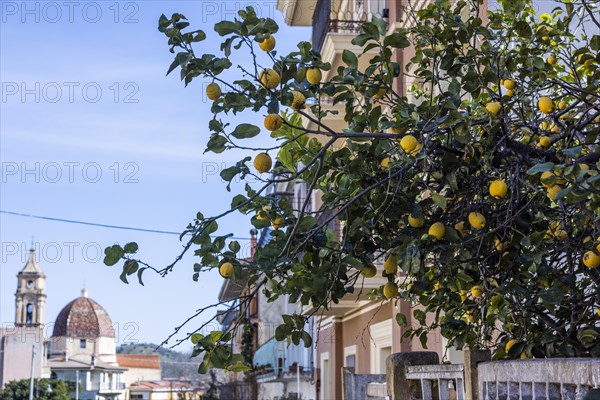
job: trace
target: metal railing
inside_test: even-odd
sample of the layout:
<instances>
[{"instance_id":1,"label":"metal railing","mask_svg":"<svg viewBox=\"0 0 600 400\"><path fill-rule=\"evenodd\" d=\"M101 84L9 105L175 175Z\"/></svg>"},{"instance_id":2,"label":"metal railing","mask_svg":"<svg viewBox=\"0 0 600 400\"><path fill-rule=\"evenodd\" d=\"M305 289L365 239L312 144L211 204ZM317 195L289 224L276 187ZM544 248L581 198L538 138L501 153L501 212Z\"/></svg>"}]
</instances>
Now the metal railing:
<instances>
[{"instance_id":1,"label":"metal railing","mask_svg":"<svg viewBox=\"0 0 600 400\"><path fill-rule=\"evenodd\" d=\"M423 365L407 366L406 371L406 380L420 380L423 399L429 399L434 398L434 391L437 391L439 400L449 400L451 397L451 391L455 391L457 400L465 400L464 377L464 364L437 364L435 365Z\"/></svg>"},{"instance_id":2,"label":"metal railing","mask_svg":"<svg viewBox=\"0 0 600 400\"><path fill-rule=\"evenodd\" d=\"M358 1L353 1L349 2L348 9L335 9L331 0L318 0L315 9L313 16L312 31L312 37L313 49L321 50L328 33L332 32L341 33L339 32L356 34L360 31L361 25L365 22L372 20L373 17L388 18L389 16L388 2L385 0L361 0L362 8L358 7ZM375 11L368 9L371 4L377 4L378 6ZM363 12L362 9L366 4L367 7Z\"/></svg>"},{"instance_id":3,"label":"metal railing","mask_svg":"<svg viewBox=\"0 0 600 400\"><path fill-rule=\"evenodd\" d=\"M101 383L96 385L92 385L92 390L95 391L103 392L120 391L125 390L125 383L117 382L108 382L106 383Z\"/></svg>"}]
</instances>

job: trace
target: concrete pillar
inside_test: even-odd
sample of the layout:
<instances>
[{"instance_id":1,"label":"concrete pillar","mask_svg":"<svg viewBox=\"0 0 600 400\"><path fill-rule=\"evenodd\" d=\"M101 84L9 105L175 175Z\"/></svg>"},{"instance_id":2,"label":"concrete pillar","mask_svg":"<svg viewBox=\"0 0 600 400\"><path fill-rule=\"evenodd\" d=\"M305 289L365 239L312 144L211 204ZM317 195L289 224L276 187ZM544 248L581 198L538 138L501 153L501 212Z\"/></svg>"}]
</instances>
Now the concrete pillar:
<instances>
[{"instance_id":1,"label":"concrete pillar","mask_svg":"<svg viewBox=\"0 0 600 400\"><path fill-rule=\"evenodd\" d=\"M474 350L464 349L464 364L465 386L465 394L466 400L478 400L478 374L477 365L482 362L491 361L491 354L490 350Z\"/></svg>"},{"instance_id":2,"label":"concrete pillar","mask_svg":"<svg viewBox=\"0 0 600 400\"><path fill-rule=\"evenodd\" d=\"M421 398L421 381L406 380L406 367L413 365L426 365L439 364L439 358L437 352L402 352L390 355L386 360L387 386L388 394L391 400L412 400Z\"/></svg>"}]
</instances>

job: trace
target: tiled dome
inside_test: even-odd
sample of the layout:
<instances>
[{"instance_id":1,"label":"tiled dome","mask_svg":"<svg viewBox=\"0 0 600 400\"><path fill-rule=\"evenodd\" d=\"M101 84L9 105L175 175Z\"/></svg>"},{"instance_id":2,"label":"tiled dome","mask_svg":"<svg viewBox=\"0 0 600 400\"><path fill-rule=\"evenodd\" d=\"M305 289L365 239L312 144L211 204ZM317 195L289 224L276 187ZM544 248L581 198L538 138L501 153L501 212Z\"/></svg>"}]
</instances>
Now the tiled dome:
<instances>
[{"instance_id":1,"label":"tiled dome","mask_svg":"<svg viewBox=\"0 0 600 400\"><path fill-rule=\"evenodd\" d=\"M82 296L70 302L61 310L56 319L53 331L53 337L71 337L91 339L102 337L115 337L112 322L106 310L95 301L87 297L87 291L82 290Z\"/></svg>"}]
</instances>

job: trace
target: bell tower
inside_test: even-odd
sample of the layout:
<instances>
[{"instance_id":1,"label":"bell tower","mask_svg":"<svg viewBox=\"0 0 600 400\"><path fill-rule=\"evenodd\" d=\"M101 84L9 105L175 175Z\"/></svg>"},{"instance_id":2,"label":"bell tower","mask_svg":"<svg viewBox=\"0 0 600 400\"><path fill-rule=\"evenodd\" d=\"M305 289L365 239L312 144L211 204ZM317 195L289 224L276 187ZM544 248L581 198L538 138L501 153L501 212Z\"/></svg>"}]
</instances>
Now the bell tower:
<instances>
[{"instance_id":1,"label":"bell tower","mask_svg":"<svg viewBox=\"0 0 600 400\"><path fill-rule=\"evenodd\" d=\"M46 294L45 293L45 282L46 276L40 268L35 259L35 251L32 247L27 263L17 276L18 280L16 294L15 292L16 303L15 325L18 327L41 327L44 323Z\"/></svg>"}]
</instances>

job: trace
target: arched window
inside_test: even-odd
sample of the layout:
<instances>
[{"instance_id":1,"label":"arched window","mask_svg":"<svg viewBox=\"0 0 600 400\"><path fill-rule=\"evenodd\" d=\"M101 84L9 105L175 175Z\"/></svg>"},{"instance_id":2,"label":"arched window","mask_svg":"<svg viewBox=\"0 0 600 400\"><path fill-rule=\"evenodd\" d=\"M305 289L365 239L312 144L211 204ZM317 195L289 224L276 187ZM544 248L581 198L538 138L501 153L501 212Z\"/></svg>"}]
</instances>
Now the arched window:
<instances>
[{"instance_id":1,"label":"arched window","mask_svg":"<svg viewBox=\"0 0 600 400\"><path fill-rule=\"evenodd\" d=\"M32 324L33 322L33 307L31 303L28 303L26 307L26 324Z\"/></svg>"}]
</instances>

